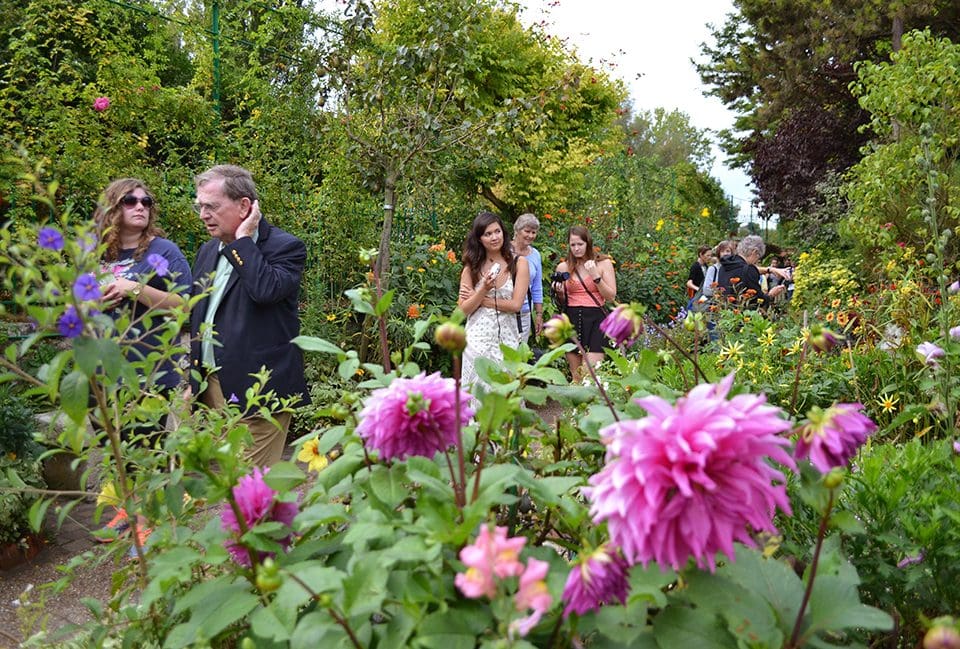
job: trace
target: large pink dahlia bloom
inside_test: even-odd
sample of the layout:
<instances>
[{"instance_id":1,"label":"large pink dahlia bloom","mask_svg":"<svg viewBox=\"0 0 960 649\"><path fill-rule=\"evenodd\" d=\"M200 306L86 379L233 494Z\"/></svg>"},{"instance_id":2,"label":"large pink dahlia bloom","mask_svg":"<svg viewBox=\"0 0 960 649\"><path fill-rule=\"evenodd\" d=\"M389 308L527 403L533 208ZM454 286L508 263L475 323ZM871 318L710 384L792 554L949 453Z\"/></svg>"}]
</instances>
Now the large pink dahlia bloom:
<instances>
[{"instance_id":1,"label":"large pink dahlia bloom","mask_svg":"<svg viewBox=\"0 0 960 649\"><path fill-rule=\"evenodd\" d=\"M298 504L290 502L279 502L275 500L276 492L264 482L264 477L270 469L255 468L252 474L240 478L232 491L247 530L262 522L275 521L289 527L298 513ZM221 528L238 536L242 530L234 511L228 502L224 502L221 514ZM232 538L224 544L237 563L244 566L250 566L250 558L246 547ZM289 545L292 534L282 539L280 543L286 549ZM259 552L260 559L271 555L271 553Z\"/></svg>"},{"instance_id":2,"label":"large pink dahlia bloom","mask_svg":"<svg viewBox=\"0 0 960 649\"><path fill-rule=\"evenodd\" d=\"M735 540L754 547L748 527L776 533L772 520L776 506L790 514L784 475L770 463L772 459L796 471L796 464L785 448L791 443L779 434L791 427L779 408L767 405L764 395L743 394L727 399L734 377L732 373L718 384L700 384L672 405L660 397L650 396L636 401L650 413L642 419L615 423L600 431L607 446L606 466L589 480L591 486L583 490L592 503L590 511L595 524L606 520L613 545L619 546L628 562L647 564L652 561L678 569L692 556L700 567L715 569L715 554L721 550L733 561Z\"/></svg>"},{"instance_id":3,"label":"large pink dahlia bloom","mask_svg":"<svg viewBox=\"0 0 960 649\"><path fill-rule=\"evenodd\" d=\"M397 378L387 387L374 390L365 402L356 431L368 446L378 451L382 460L412 456L423 456L429 458L455 444L459 433L455 404L456 384L453 379L444 378L438 373L428 375L422 373L414 378ZM471 397L467 392L460 390L460 424L466 424L474 414L470 404Z\"/></svg>"},{"instance_id":4,"label":"large pink dahlia bloom","mask_svg":"<svg viewBox=\"0 0 960 649\"><path fill-rule=\"evenodd\" d=\"M802 427L796 446L796 455L798 459L809 458L812 464L822 473L828 473L832 468L845 466L870 434L877 429L876 424L868 417L861 412L863 406L859 403L839 403L825 410L814 408L808 415L809 422Z\"/></svg>"}]
</instances>

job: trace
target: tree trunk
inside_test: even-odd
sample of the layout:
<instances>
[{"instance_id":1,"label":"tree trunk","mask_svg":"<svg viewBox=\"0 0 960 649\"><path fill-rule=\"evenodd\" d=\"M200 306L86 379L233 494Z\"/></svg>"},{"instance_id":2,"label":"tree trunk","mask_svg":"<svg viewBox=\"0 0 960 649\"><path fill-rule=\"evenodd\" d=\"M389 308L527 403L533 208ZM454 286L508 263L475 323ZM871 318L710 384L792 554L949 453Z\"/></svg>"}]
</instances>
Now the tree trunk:
<instances>
[{"instance_id":1,"label":"tree trunk","mask_svg":"<svg viewBox=\"0 0 960 649\"><path fill-rule=\"evenodd\" d=\"M389 282L390 256L390 241L392 234L392 224L395 212L395 191L397 179L397 172L392 169L388 169L385 174L384 183L384 202L383 207L384 213L379 250L376 262L376 272L381 279L382 285L385 289Z\"/></svg>"},{"instance_id":2,"label":"tree trunk","mask_svg":"<svg viewBox=\"0 0 960 649\"><path fill-rule=\"evenodd\" d=\"M892 52L898 52L902 46L903 24L903 15L899 13L893 17L892 34ZM894 141L899 141L900 137L901 125L895 118L892 122L892 134Z\"/></svg>"}]
</instances>

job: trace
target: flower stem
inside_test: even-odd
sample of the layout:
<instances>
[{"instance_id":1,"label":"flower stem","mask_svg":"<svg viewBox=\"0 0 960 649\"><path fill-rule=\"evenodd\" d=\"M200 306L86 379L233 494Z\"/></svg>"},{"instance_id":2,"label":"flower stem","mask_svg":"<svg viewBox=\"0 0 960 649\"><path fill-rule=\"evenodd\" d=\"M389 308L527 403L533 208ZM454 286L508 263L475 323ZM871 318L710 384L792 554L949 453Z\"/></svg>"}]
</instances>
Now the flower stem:
<instances>
[{"instance_id":1,"label":"flower stem","mask_svg":"<svg viewBox=\"0 0 960 649\"><path fill-rule=\"evenodd\" d=\"M455 496L458 507L462 509L465 505L466 479L462 432L461 409L461 373L462 367L460 354L453 354L453 372L455 383L455 396L456 438L459 478L458 482L454 477L454 486Z\"/></svg>"},{"instance_id":2,"label":"flower stem","mask_svg":"<svg viewBox=\"0 0 960 649\"><path fill-rule=\"evenodd\" d=\"M794 414L798 398L798 390L802 366L805 360L809 344L809 342L805 341L802 347L796 369L789 414Z\"/></svg>"},{"instance_id":3,"label":"flower stem","mask_svg":"<svg viewBox=\"0 0 960 649\"><path fill-rule=\"evenodd\" d=\"M587 352L583 347L576 335L572 335L572 339L576 345L582 357L583 363L588 370L594 382L597 386L615 421L620 421L613 404L598 378L590 361Z\"/></svg>"},{"instance_id":4,"label":"flower stem","mask_svg":"<svg viewBox=\"0 0 960 649\"><path fill-rule=\"evenodd\" d=\"M696 360L681 346L661 327L655 323L652 319L648 319L647 321L649 325L688 360L693 364L695 377L698 373L704 382L710 382Z\"/></svg>"},{"instance_id":5,"label":"flower stem","mask_svg":"<svg viewBox=\"0 0 960 649\"><path fill-rule=\"evenodd\" d=\"M363 649L363 646L350 626L348 620L337 612L332 606L327 606L326 609L335 622L342 627L348 636L353 646L358 649ZM319 594L313 591L308 584L291 571L283 571L283 574L294 581L308 593L312 599L323 605Z\"/></svg>"},{"instance_id":6,"label":"flower stem","mask_svg":"<svg viewBox=\"0 0 960 649\"><path fill-rule=\"evenodd\" d=\"M790 640L784 649L797 649L805 611L811 596L823 543L826 533L831 511L834 503L835 491L831 488L827 505L820 523L816 544L806 587L798 612Z\"/></svg>"}]
</instances>

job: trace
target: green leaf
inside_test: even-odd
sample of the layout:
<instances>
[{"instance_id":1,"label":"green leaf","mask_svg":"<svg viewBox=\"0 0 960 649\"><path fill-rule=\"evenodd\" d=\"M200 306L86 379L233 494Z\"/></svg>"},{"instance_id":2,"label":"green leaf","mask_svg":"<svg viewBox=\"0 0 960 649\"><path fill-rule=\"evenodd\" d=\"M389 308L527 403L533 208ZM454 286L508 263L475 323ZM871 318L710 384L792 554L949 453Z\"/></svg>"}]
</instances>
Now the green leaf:
<instances>
[{"instance_id":1,"label":"green leaf","mask_svg":"<svg viewBox=\"0 0 960 649\"><path fill-rule=\"evenodd\" d=\"M299 347L304 351L317 352L332 354L339 357L344 355L345 351L333 343L321 338L301 335L294 338L291 342Z\"/></svg>"},{"instance_id":2,"label":"green leaf","mask_svg":"<svg viewBox=\"0 0 960 649\"><path fill-rule=\"evenodd\" d=\"M848 511L835 511L830 518L830 523L831 527L838 529L849 534L866 534L866 529L862 523L857 519L855 515Z\"/></svg>"},{"instance_id":3,"label":"green leaf","mask_svg":"<svg viewBox=\"0 0 960 649\"><path fill-rule=\"evenodd\" d=\"M89 378L93 376L100 364L100 351L97 339L83 336L74 339L73 347L76 366L85 377Z\"/></svg>"},{"instance_id":4,"label":"green leaf","mask_svg":"<svg viewBox=\"0 0 960 649\"><path fill-rule=\"evenodd\" d=\"M779 647L783 645L785 632L778 628L778 622L771 606L759 595L749 591L725 577L704 572L697 572L690 575L686 596L700 608L718 615L726 622L727 628L743 646Z\"/></svg>"},{"instance_id":5,"label":"green leaf","mask_svg":"<svg viewBox=\"0 0 960 649\"><path fill-rule=\"evenodd\" d=\"M283 642L289 640L296 626L297 618L295 611L290 611L277 606L268 606L255 611L249 621L252 632L259 637L269 639L278 642ZM285 619L281 619L282 614Z\"/></svg>"},{"instance_id":6,"label":"green leaf","mask_svg":"<svg viewBox=\"0 0 960 649\"><path fill-rule=\"evenodd\" d=\"M389 572L383 569L375 553L369 553L365 556L357 559L351 567L352 571L343 581L342 588L342 608L344 613L351 618L369 615L380 610L383 601L387 595L386 584Z\"/></svg>"},{"instance_id":7,"label":"green leaf","mask_svg":"<svg viewBox=\"0 0 960 649\"><path fill-rule=\"evenodd\" d=\"M395 290L389 290L379 299L374 308L375 315L379 317L387 313L392 303Z\"/></svg>"},{"instance_id":8,"label":"green leaf","mask_svg":"<svg viewBox=\"0 0 960 649\"><path fill-rule=\"evenodd\" d=\"M660 649L677 649L683 647L702 649L737 649L737 643L713 614L707 611L690 609L674 605L667 608L657 615L653 624L655 636Z\"/></svg>"},{"instance_id":9,"label":"green leaf","mask_svg":"<svg viewBox=\"0 0 960 649\"><path fill-rule=\"evenodd\" d=\"M406 483L405 467L400 463L388 468L381 466L376 467L369 479L369 484L373 493L383 504L392 509L398 505L410 494L410 490Z\"/></svg>"},{"instance_id":10,"label":"green leaf","mask_svg":"<svg viewBox=\"0 0 960 649\"><path fill-rule=\"evenodd\" d=\"M264 480L268 486L281 493L287 492L304 483L306 479L306 474L294 463L288 461L284 461L273 465L265 475Z\"/></svg>"},{"instance_id":11,"label":"green leaf","mask_svg":"<svg viewBox=\"0 0 960 649\"><path fill-rule=\"evenodd\" d=\"M189 611L190 617L188 621L173 628L167 637L163 646L172 649L189 646L195 642L198 636L212 638L231 625L246 617L259 603L259 598L249 591L250 585L231 575L197 585L177 601L174 607L174 613Z\"/></svg>"},{"instance_id":12,"label":"green leaf","mask_svg":"<svg viewBox=\"0 0 960 649\"><path fill-rule=\"evenodd\" d=\"M62 408L69 418L78 424L82 424L87 414L89 394L89 378L80 371L74 370L62 378L60 389L60 399Z\"/></svg>"},{"instance_id":13,"label":"green leaf","mask_svg":"<svg viewBox=\"0 0 960 649\"><path fill-rule=\"evenodd\" d=\"M28 521L31 529L35 532L39 532L42 528L43 522L47 511L54 499L50 499L38 498L31 506L28 512Z\"/></svg>"},{"instance_id":14,"label":"green leaf","mask_svg":"<svg viewBox=\"0 0 960 649\"><path fill-rule=\"evenodd\" d=\"M340 590L345 575L338 569L324 565L319 561L306 561L287 566L285 570L296 576L297 580L285 577L283 583L278 591L273 606L294 611L317 595L329 592L335 592Z\"/></svg>"},{"instance_id":15,"label":"green leaf","mask_svg":"<svg viewBox=\"0 0 960 649\"><path fill-rule=\"evenodd\" d=\"M772 606L778 621L778 626L785 634L791 632L803 595L804 588L801 581L789 566L777 560L765 558L757 551L738 545L736 549L736 562L723 566L717 573L729 578L747 590L763 598Z\"/></svg>"},{"instance_id":16,"label":"green leaf","mask_svg":"<svg viewBox=\"0 0 960 649\"><path fill-rule=\"evenodd\" d=\"M882 610L860 603L855 583L842 576L818 574L815 579L806 617L808 625L804 630L804 635L810 635L824 631L839 631L852 628L887 631L893 627L893 619Z\"/></svg>"}]
</instances>

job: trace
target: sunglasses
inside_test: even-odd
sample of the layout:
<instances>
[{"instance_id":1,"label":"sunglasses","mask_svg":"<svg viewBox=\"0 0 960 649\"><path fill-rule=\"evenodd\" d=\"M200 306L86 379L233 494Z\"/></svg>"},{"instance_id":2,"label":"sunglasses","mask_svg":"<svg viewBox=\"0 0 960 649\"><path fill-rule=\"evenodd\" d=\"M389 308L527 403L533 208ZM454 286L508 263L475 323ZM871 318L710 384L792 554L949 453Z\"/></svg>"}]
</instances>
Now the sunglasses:
<instances>
[{"instance_id":1,"label":"sunglasses","mask_svg":"<svg viewBox=\"0 0 960 649\"><path fill-rule=\"evenodd\" d=\"M149 196L145 196L141 198L128 194L123 197L120 201L121 204L126 207L132 207L136 206L138 202L148 209L151 209L154 204L154 200Z\"/></svg>"}]
</instances>

